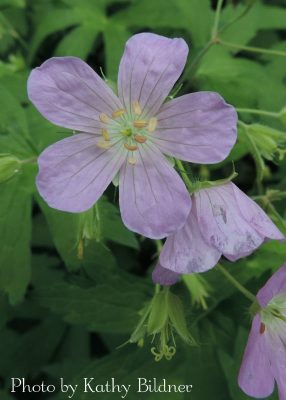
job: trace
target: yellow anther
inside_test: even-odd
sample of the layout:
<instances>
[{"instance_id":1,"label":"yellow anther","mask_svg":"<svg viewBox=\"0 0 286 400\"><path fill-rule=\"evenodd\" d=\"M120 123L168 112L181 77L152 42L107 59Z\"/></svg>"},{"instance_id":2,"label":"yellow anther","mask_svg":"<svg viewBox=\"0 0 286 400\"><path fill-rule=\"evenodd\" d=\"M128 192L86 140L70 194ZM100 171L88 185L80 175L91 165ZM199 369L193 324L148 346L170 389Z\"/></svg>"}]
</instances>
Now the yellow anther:
<instances>
[{"instance_id":1,"label":"yellow anther","mask_svg":"<svg viewBox=\"0 0 286 400\"><path fill-rule=\"evenodd\" d=\"M153 117L149 120L148 124L148 128L147 128L149 132L154 132L157 126L157 119L154 117Z\"/></svg>"},{"instance_id":2,"label":"yellow anther","mask_svg":"<svg viewBox=\"0 0 286 400\"><path fill-rule=\"evenodd\" d=\"M143 120L137 120L133 122L133 126L137 128L143 128L147 126L147 122Z\"/></svg>"},{"instance_id":3,"label":"yellow anther","mask_svg":"<svg viewBox=\"0 0 286 400\"><path fill-rule=\"evenodd\" d=\"M99 116L100 121L103 123L107 123L109 122L109 118L105 113L101 113Z\"/></svg>"},{"instance_id":4,"label":"yellow anther","mask_svg":"<svg viewBox=\"0 0 286 400\"><path fill-rule=\"evenodd\" d=\"M135 135L134 137L135 141L137 141L139 143L145 143L147 139L145 136L141 135Z\"/></svg>"},{"instance_id":5,"label":"yellow anther","mask_svg":"<svg viewBox=\"0 0 286 400\"><path fill-rule=\"evenodd\" d=\"M110 137L108 132L104 127L102 130L102 135L105 141L109 141L110 139Z\"/></svg>"},{"instance_id":6,"label":"yellow anther","mask_svg":"<svg viewBox=\"0 0 286 400\"><path fill-rule=\"evenodd\" d=\"M141 115L142 111L141 107L138 101L138 100L134 101L132 103L133 110L136 115Z\"/></svg>"},{"instance_id":7,"label":"yellow anther","mask_svg":"<svg viewBox=\"0 0 286 400\"><path fill-rule=\"evenodd\" d=\"M109 142L105 140L99 140L97 144L97 148L98 147L102 149L109 149L111 146L110 142Z\"/></svg>"},{"instance_id":8,"label":"yellow anther","mask_svg":"<svg viewBox=\"0 0 286 400\"><path fill-rule=\"evenodd\" d=\"M128 159L128 163L131 165L135 165L137 162L136 158L134 157L129 157ZM139 341L138 344L139 346ZM141 348L143 345L142 343L142 345Z\"/></svg>"},{"instance_id":9,"label":"yellow anther","mask_svg":"<svg viewBox=\"0 0 286 400\"><path fill-rule=\"evenodd\" d=\"M124 146L127 150L134 151L138 149L139 148L135 145L129 145L126 143L125 142Z\"/></svg>"},{"instance_id":10,"label":"yellow anther","mask_svg":"<svg viewBox=\"0 0 286 400\"><path fill-rule=\"evenodd\" d=\"M115 118L116 118L123 115L125 112L125 110L123 109L117 109L119 110L115 110L112 114L112 117Z\"/></svg>"}]
</instances>

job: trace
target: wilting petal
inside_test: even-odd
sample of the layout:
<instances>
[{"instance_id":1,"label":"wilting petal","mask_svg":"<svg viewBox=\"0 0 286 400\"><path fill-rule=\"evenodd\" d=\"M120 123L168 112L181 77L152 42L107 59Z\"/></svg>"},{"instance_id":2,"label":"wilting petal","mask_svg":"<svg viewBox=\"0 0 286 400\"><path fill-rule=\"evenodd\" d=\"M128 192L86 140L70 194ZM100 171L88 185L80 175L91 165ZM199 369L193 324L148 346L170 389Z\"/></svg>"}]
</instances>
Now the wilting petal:
<instances>
[{"instance_id":1,"label":"wilting petal","mask_svg":"<svg viewBox=\"0 0 286 400\"><path fill-rule=\"evenodd\" d=\"M239 207L244 219L262 236L269 239L284 240L284 236L275 225L262 209L251 199L238 188L235 184L231 183L237 202L238 207Z\"/></svg>"},{"instance_id":2,"label":"wilting petal","mask_svg":"<svg viewBox=\"0 0 286 400\"><path fill-rule=\"evenodd\" d=\"M28 94L30 99L43 116L54 124L79 131L94 133L98 133L101 126L98 118L101 113L111 114L113 111L122 107L120 101L102 79L83 61L74 57L61 57L57 58L52 58L45 62L39 67L34 69L31 73L28 82Z\"/></svg>"},{"instance_id":3,"label":"wilting petal","mask_svg":"<svg viewBox=\"0 0 286 400\"><path fill-rule=\"evenodd\" d=\"M261 288L256 296L259 302L262 307L266 307L270 300L281 293L286 292L286 264L284 264L279 270L275 272L267 282L264 287Z\"/></svg>"},{"instance_id":4,"label":"wilting petal","mask_svg":"<svg viewBox=\"0 0 286 400\"><path fill-rule=\"evenodd\" d=\"M102 194L114 177L120 168L126 156L125 152L119 148L120 144L116 144L107 150L98 147L96 144L98 140L97 137L91 134L78 134L58 142L48 147L39 157L39 173L37 177L37 186L41 195L51 207L64 211L77 212L81 212L90 208Z\"/></svg>"},{"instance_id":5,"label":"wilting petal","mask_svg":"<svg viewBox=\"0 0 286 400\"><path fill-rule=\"evenodd\" d=\"M183 39L171 39L151 33L141 33L131 37L126 44L126 48L120 63L118 82L119 96L122 102L129 112L132 108L132 102L138 101L143 111L142 115L147 116L154 115L158 110L182 72L185 65L188 52L188 47L186 43Z\"/></svg>"},{"instance_id":6,"label":"wilting petal","mask_svg":"<svg viewBox=\"0 0 286 400\"><path fill-rule=\"evenodd\" d=\"M270 366L269 355L267 349L266 339L267 337L265 333L261 334L260 332L261 322L260 316L258 315L254 318L244 356L240 370L238 381L240 387L247 395L259 398L263 398L268 396L274 391L274 378Z\"/></svg>"},{"instance_id":7,"label":"wilting petal","mask_svg":"<svg viewBox=\"0 0 286 400\"><path fill-rule=\"evenodd\" d=\"M199 227L202 235L209 245L212 245L228 257L233 260L243 257L249 254L262 244L264 240L249 223L244 220L239 209L233 192L232 185L229 183L213 188L200 190L194 194L196 206Z\"/></svg>"},{"instance_id":8,"label":"wilting petal","mask_svg":"<svg viewBox=\"0 0 286 400\"><path fill-rule=\"evenodd\" d=\"M121 213L123 221L128 228L147 237L156 239L165 237L183 226L189 213L191 206L191 201L190 196L180 177L160 152L154 146L145 144L132 154L132 160L136 159L135 165L131 165L127 160L123 165L120 172L119 196Z\"/></svg>"},{"instance_id":9,"label":"wilting petal","mask_svg":"<svg viewBox=\"0 0 286 400\"><path fill-rule=\"evenodd\" d=\"M153 282L164 286L170 286L174 284L179 280L180 276L180 274L178 274L170 270L163 267L162 267L160 263L158 263L155 268L152 274L152 276Z\"/></svg>"},{"instance_id":10,"label":"wilting petal","mask_svg":"<svg viewBox=\"0 0 286 400\"><path fill-rule=\"evenodd\" d=\"M284 321L277 321L281 328L276 332L270 332L267 338L268 344L268 352L271 359L271 369L276 381L278 387L279 399L281 400L286 399L286 330Z\"/></svg>"},{"instance_id":11,"label":"wilting petal","mask_svg":"<svg viewBox=\"0 0 286 400\"><path fill-rule=\"evenodd\" d=\"M196 218L196 212L194 203L193 202L192 210L184 227L168 237L161 252L160 261L162 266L178 273L195 273L204 272L214 267L217 263L221 255L221 252L206 243L203 238L200 232Z\"/></svg>"},{"instance_id":12,"label":"wilting petal","mask_svg":"<svg viewBox=\"0 0 286 400\"><path fill-rule=\"evenodd\" d=\"M153 135L155 139L155 143L159 146L162 152L190 162L201 163L216 163L225 159L236 142L237 136L237 115L235 108L225 103L224 99L219 94L212 92L196 92L198 93L188 94L165 103L161 108L157 116L158 123L157 128Z\"/></svg>"}]
</instances>

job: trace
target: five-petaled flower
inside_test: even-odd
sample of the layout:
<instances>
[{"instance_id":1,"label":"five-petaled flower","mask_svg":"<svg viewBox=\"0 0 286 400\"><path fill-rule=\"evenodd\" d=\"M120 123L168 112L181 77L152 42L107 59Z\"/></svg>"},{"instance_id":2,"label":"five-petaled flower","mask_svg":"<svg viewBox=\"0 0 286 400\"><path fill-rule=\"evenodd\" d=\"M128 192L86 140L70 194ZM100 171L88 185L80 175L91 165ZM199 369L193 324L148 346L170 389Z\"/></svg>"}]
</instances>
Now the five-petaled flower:
<instances>
[{"instance_id":1,"label":"five-petaled flower","mask_svg":"<svg viewBox=\"0 0 286 400\"><path fill-rule=\"evenodd\" d=\"M239 189L235 184L229 182L219 186L198 191L193 194L193 205L185 226L167 238L160 255L160 263L162 267L172 270L177 273L197 273L206 271L214 267L222 255L231 261L235 261L250 254L266 240L270 239L283 240L283 235L259 206ZM156 271L156 282L159 282L158 271Z\"/></svg>"},{"instance_id":2,"label":"five-petaled flower","mask_svg":"<svg viewBox=\"0 0 286 400\"><path fill-rule=\"evenodd\" d=\"M183 226L191 209L191 198L181 179L163 154L172 156L195 163L217 163L228 155L236 140L236 129L237 117L235 109L226 103L217 93L201 92L190 94L165 102L170 91L182 72L187 58L188 47L183 39L170 39L150 33L142 33L129 38L119 67L118 88L118 98L110 88L86 63L75 57L52 58L31 72L28 83L29 98L45 118L57 125L72 129L79 133L48 147L39 157L39 173L37 179L37 186L40 193L50 206L63 211L80 212L91 208L113 179L119 172L119 199L122 218L127 228L151 238L163 238Z\"/></svg>"},{"instance_id":3,"label":"five-petaled flower","mask_svg":"<svg viewBox=\"0 0 286 400\"><path fill-rule=\"evenodd\" d=\"M275 380L278 386L279 400L286 400L286 263L271 277L263 288L258 293L256 297L261 309L254 317L250 334L241 367L238 380L239 385L245 393L256 398L263 398L268 397L274 390Z\"/></svg>"}]
</instances>

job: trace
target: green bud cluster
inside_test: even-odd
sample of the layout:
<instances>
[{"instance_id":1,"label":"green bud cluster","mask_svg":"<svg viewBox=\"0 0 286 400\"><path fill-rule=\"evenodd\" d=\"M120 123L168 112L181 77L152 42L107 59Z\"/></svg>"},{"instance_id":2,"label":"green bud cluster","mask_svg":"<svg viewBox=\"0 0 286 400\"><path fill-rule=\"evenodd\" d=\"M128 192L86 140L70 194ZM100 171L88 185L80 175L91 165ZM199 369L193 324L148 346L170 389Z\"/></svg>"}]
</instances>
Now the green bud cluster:
<instances>
[{"instance_id":1,"label":"green bud cluster","mask_svg":"<svg viewBox=\"0 0 286 400\"><path fill-rule=\"evenodd\" d=\"M200 307L205 310L208 308L206 300L209 296L209 292L211 291L211 287L205 279L201 274L185 274L187 275L183 275L183 280L190 294L192 306L196 307Z\"/></svg>"},{"instance_id":2,"label":"green bud cluster","mask_svg":"<svg viewBox=\"0 0 286 400\"><path fill-rule=\"evenodd\" d=\"M248 126L248 132L252 137L254 141L262 156L263 157L268 160L273 160L275 153L278 153L281 160L285 155L279 147L285 143L286 143L286 139L285 132L276 129L260 124L252 124ZM286 116L286 109L285 111L285 118Z\"/></svg>"}]
</instances>

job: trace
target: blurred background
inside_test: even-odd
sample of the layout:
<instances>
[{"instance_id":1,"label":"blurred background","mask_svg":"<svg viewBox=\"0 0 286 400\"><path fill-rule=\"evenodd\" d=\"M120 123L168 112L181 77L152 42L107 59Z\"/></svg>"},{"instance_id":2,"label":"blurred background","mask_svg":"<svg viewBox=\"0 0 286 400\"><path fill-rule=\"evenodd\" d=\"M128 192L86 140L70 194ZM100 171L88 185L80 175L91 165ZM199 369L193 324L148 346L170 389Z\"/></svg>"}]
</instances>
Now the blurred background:
<instances>
[{"instance_id":1,"label":"blurred background","mask_svg":"<svg viewBox=\"0 0 286 400\"><path fill-rule=\"evenodd\" d=\"M250 326L249 305L215 269L199 277L186 278L172 289L184 302L189 328L200 346L190 348L177 340L177 353L171 361L155 362L150 350L150 339L141 348L132 343L118 349L119 345L127 341L138 322L140 312L155 290L150 276L157 257L156 243L129 232L123 225L118 210L117 190L112 184L105 195L97 204L97 213L90 215L69 214L50 209L40 198L36 190L37 157L43 149L70 133L47 122L28 101L26 90L27 78L31 70L52 56L76 56L82 58L115 88L118 66L127 39L134 33L148 31L172 37L184 37L190 48L188 63L178 85L179 95L198 90L216 91L238 109L240 121L238 142L227 160L214 166L192 167L192 178L197 179L220 179L230 175L234 163L238 176L234 182L249 195L254 197L285 234L286 146L286 0L234 0L224 1L216 40L211 41L217 4L215 0L0 0L0 332L0 399L67 399L66 395L59 393L11 393L11 377L25 377L28 384L45 382L58 386L60 376L68 382L80 384L82 377L94 377L98 383L104 383L110 377L115 377L118 383L132 384L139 377L166 379L171 383L193 384L192 394L129 393L127 399L214 400L239 400L248 399L237 387L237 374ZM234 276L254 292L286 261L286 245L269 242L250 257L233 264L222 262ZM99 399L120 398L115 394L85 394L79 391L73 399Z\"/></svg>"}]
</instances>

